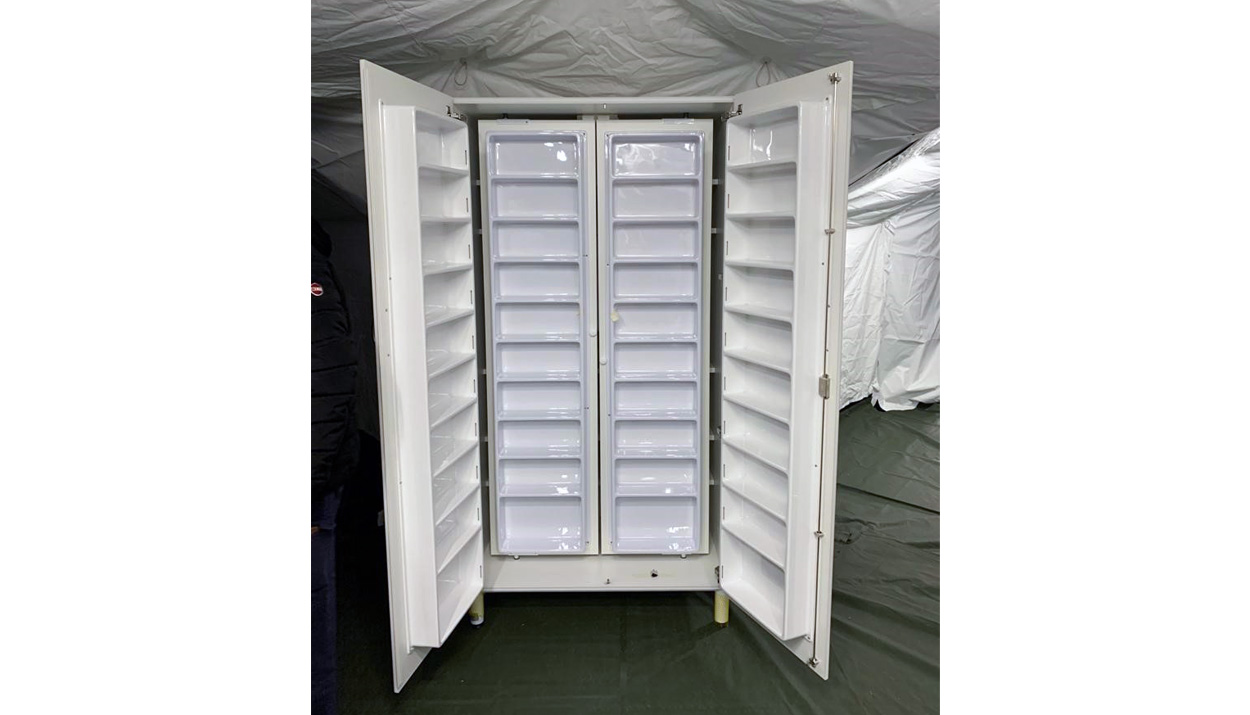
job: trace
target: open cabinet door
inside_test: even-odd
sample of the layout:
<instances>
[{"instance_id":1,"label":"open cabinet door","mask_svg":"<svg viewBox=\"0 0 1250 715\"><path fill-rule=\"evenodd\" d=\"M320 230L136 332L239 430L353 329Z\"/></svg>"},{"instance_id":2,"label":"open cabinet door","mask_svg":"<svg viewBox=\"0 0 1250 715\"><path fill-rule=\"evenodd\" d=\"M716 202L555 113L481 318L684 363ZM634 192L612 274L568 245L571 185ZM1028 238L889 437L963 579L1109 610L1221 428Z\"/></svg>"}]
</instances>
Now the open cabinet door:
<instances>
[{"instance_id":1,"label":"open cabinet door","mask_svg":"<svg viewBox=\"0 0 1250 715\"><path fill-rule=\"evenodd\" d=\"M850 125L851 62L736 95L734 112L727 121L723 297L722 446L720 546L722 588L731 599L825 679L828 672L838 409L827 397L836 392L840 356L844 245Z\"/></svg>"},{"instance_id":2,"label":"open cabinet door","mask_svg":"<svg viewBox=\"0 0 1250 715\"><path fill-rule=\"evenodd\" d=\"M467 126L450 115L451 98L363 60L361 70L373 292L383 459L385 523L395 691L399 691L432 648L442 645L483 587L483 550L478 430L475 319Z\"/></svg>"}]
</instances>

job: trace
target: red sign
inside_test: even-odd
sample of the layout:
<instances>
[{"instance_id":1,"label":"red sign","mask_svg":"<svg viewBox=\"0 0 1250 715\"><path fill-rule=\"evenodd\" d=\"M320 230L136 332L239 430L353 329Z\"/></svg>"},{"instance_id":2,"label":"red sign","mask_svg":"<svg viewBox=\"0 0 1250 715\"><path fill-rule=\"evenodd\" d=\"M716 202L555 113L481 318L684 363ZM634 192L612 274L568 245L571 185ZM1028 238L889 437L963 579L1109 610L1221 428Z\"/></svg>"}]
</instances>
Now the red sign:
<instances>
[{"instance_id":1,"label":"red sign","mask_svg":"<svg viewBox=\"0 0 1250 715\"><path fill-rule=\"evenodd\" d=\"M311 292L313 296L319 296L323 295L324 291L323 287L319 283L313 282L311 285Z\"/></svg>"}]
</instances>

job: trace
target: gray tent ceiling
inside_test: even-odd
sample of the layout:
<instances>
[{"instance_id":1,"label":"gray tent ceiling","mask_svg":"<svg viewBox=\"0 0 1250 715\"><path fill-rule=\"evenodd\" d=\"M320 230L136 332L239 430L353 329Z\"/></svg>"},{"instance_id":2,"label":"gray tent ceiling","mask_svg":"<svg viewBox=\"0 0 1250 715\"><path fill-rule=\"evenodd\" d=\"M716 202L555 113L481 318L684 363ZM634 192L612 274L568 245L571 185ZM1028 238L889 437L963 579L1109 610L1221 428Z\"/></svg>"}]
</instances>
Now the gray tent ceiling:
<instances>
[{"instance_id":1,"label":"gray tent ceiling","mask_svg":"<svg viewBox=\"0 0 1250 715\"><path fill-rule=\"evenodd\" d=\"M939 65L938 2L934 0L847 0L843 2L789 0L417 0L313 0L312 8L312 166L321 180L362 211L364 206L364 166L357 61L367 59L453 96L564 96L727 95L848 60L854 60L852 180L863 175L939 124Z\"/></svg>"}]
</instances>

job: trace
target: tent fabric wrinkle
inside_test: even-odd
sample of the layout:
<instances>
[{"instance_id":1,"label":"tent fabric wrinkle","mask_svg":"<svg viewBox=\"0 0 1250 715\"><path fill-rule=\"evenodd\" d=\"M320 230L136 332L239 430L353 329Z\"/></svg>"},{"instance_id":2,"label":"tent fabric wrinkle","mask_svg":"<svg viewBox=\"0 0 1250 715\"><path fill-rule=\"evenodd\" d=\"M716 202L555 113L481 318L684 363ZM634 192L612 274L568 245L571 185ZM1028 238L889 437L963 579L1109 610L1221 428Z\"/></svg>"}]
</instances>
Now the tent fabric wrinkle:
<instances>
[{"instance_id":1,"label":"tent fabric wrinkle","mask_svg":"<svg viewBox=\"0 0 1250 715\"><path fill-rule=\"evenodd\" d=\"M314 0L312 7L312 63L313 139L341 158L325 178L359 199L363 209L364 175L359 100L359 59L366 59L456 97L619 96L731 95L755 87L765 58L769 61L764 80L777 81L848 60L855 62L852 180L865 174L939 123L938 0L682 0L519 0L504 1L426 0ZM355 132L343 132L336 123L355 123Z\"/></svg>"},{"instance_id":2,"label":"tent fabric wrinkle","mask_svg":"<svg viewBox=\"0 0 1250 715\"><path fill-rule=\"evenodd\" d=\"M939 6L937 0L565 0L314 0L312 7L312 168L316 178L363 215L366 211L363 136L360 105L359 60L366 59L454 97L726 96L849 60L855 62L840 405L870 397L881 409L898 410L938 400L939 298Z\"/></svg>"},{"instance_id":3,"label":"tent fabric wrinkle","mask_svg":"<svg viewBox=\"0 0 1250 715\"><path fill-rule=\"evenodd\" d=\"M940 129L934 130L852 186L848 196L848 214L840 407L868 397L883 410L902 410L940 400Z\"/></svg>"}]
</instances>

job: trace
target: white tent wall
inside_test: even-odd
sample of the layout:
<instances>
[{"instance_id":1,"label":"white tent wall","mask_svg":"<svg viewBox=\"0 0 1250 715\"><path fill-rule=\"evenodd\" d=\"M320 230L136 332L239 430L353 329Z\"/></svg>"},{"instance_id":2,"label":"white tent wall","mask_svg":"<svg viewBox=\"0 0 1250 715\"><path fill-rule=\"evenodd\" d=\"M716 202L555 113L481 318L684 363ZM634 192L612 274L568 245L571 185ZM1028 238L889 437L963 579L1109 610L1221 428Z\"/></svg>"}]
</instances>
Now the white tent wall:
<instances>
[{"instance_id":1,"label":"white tent wall","mask_svg":"<svg viewBox=\"0 0 1250 715\"><path fill-rule=\"evenodd\" d=\"M876 380L877 361L882 337L882 323L884 316L886 281L885 265L889 244L889 238L883 227L875 225L848 229L846 241L843 343L840 384L840 408L872 395Z\"/></svg>"},{"instance_id":2,"label":"white tent wall","mask_svg":"<svg viewBox=\"0 0 1250 715\"><path fill-rule=\"evenodd\" d=\"M939 361L940 335L940 130L935 130L852 186L848 201L847 261L840 404L844 405L871 396L875 404L886 410L911 409L921 402L937 402L940 398Z\"/></svg>"}]
</instances>

